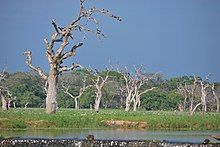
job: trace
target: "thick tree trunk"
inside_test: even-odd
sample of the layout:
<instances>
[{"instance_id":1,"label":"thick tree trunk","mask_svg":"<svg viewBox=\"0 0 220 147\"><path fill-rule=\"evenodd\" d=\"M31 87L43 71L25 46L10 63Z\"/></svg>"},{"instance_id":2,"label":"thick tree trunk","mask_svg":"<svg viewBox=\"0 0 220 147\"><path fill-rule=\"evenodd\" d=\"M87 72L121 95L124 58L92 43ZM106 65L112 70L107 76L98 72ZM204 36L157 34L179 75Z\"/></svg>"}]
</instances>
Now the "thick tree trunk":
<instances>
[{"instance_id":1,"label":"thick tree trunk","mask_svg":"<svg viewBox=\"0 0 220 147\"><path fill-rule=\"evenodd\" d=\"M205 114L207 111L206 96L205 94L203 97L202 95L201 105L202 103L202 114Z\"/></svg>"},{"instance_id":2,"label":"thick tree trunk","mask_svg":"<svg viewBox=\"0 0 220 147\"><path fill-rule=\"evenodd\" d=\"M101 91L98 91L96 95L95 104L94 108L96 112L99 112L101 99L102 95Z\"/></svg>"},{"instance_id":3,"label":"thick tree trunk","mask_svg":"<svg viewBox=\"0 0 220 147\"><path fill-rule=\"evenodd\" d=\"M137 106L138 102L136 100L133 104L133 111L137 111Z\"/></svg>"},{"instance_id":4,"label":"thick tree trunk","mask_svg":"<svg viewBox=\"0 0 220 147\"><path fill-rule=\"evenodd\" d=\"M133 111L136 111L140 109L140 96L141 95L137 94L133 104Z\"/></svg>"},{"instance_id":5,"label":"thick tree trunk","mask_svg":"<svg viewBox=\"0 0 220 147\"><path fill-rule=\"evenodd\" d=\"M46 104L46 113L49 114L55 113L57 108L57 103L56 99L57 95L57 90L58 76L58 72L55 70L51 70L51 71L48 78L48 87L47 91Z\"/></svg>"},{"instance_id":6,"label":"thick tree trunk","mask_svg":"<svg viewBox=\"0 0 220 147\"><path fill-rule=\"evenodd\" d=\"M7 110L7 102L4 97L5 96L1 96L2 104L2 110Z\"/></svg>"},{"instance_id":7,"label":"thick tree trunk","mask_svg":"<svg viewBox=\"0 0 220 147\"><path fill-rule=\"evenodd\" d=\"M130 111L130 103L128 103L130 102L126 103L125 111L127 112Z\"/></svg>"}]
</instances>

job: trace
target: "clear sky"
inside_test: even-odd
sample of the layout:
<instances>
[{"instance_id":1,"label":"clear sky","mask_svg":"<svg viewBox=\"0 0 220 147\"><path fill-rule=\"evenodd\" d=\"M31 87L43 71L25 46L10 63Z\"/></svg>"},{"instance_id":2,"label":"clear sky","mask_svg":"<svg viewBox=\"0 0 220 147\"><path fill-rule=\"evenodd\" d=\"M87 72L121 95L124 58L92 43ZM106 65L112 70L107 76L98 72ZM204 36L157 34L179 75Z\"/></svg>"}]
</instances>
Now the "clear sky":
<instances>
[{"instance_id":1,"label":"clear sky","mask_svg":"<svg viewBox=\"0 0 220 147\"><path fill-rule=\"evenodd\" d=\"M83 40L83 36L77 37L77 41L82 40L85 45L79 49L76 57L70 59L66 64L70 64L74 62L80 63L84 66L91 66L95 68L103 68L111 60L112 63L118 63L128 66L144 64L149 72L159 72L168 77L198 74L196 75L204 76L211 73L211 80L220 81L220 64L219 60L220 52L220 0L88 0L87 6L95 6L98 8L105 8L118 15L123 19L122 23L105 17L98 17L101 29L108 37L99 41L93 34L88 34L86 40ZM54 19L63 26L69 23L77 14L79 7L78 0L0 0L0 61L0 69L6 64L9 72L22 71L28 71L29 69L25 64L25 57L22 53L29 48L33 53L33 64L39 66L46 71L48 71L48 66L46 58L43 39L50 36L53 29L50 21Z\"/></svg>"}]
</instances>

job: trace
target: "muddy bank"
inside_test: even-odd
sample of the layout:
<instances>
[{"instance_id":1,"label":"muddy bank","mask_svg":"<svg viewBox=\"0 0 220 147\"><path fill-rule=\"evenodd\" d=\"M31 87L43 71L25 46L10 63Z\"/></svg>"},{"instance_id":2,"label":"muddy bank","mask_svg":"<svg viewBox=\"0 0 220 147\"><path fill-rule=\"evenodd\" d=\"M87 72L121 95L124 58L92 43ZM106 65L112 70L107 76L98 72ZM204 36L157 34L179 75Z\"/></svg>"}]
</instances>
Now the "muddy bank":
<instances>
[{"instance_id":1,"label":"muddy bank","mask_svg":"<svg viewBox=\"0 0 220 147\"><path fill-rule=\"evenodd\" d=\"M95 140L93 136L89 136L85 139L81 139L83 140L77 139L44 139L22 138L24 139L18 138L13 138L1 139L0 142L0 146L3 147L14 147L12 146L21 147L102 147L116 146L125 147L131 147L129 146L138 147L144 146L149 147L168 147L172 146L181 147L220 147L220 143L196 143L172 142L162 141L142 140Z\"/></svg>"}]
</instances>

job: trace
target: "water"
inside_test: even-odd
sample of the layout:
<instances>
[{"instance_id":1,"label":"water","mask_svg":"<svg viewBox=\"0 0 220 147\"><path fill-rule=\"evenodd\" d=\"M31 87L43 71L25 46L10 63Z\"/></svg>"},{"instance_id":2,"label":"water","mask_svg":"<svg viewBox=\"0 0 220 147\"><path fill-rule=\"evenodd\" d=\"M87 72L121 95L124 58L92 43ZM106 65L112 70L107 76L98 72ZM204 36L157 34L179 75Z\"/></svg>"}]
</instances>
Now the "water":
<instances>
[{"instance_id":1,"label":"water","mask_svg":"<svg viewBox=\"0 0 220 147\"><path fill-rule=\"evenodd\" d=\"M105 139L122 140L126 139L127 140L164 140L174 142L185 142L200 143L204 141L207 138L213 142L218 142L218 141L212 138L211 135L218 134L220 134L220 131L163 131L135 130L113 129L108 130L82 129L43 129L33 130L27 129L29 130L0 130L0 136L9 137L31 138L48 138L63 139L67 138L78 139L85 139L88 134L90 134L94 135L95 139Z\"/></svg>"}]
</instances>

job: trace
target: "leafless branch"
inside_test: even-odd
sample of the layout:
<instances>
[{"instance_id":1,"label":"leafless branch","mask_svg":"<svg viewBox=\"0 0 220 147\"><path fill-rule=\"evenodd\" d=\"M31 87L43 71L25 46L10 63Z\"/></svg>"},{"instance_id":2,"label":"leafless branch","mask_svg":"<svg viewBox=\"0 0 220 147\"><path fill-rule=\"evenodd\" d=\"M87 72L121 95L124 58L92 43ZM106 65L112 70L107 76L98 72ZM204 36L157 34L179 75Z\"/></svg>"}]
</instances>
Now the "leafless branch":
<instances>
[{"instance_id":1,"label":"leafless branch","mask_svg":"<svg viewBox=\"0 0 220 147\"><path fill-rule=\"evenodd\" d=\"M75 45L74 45L71 50L67 52L62 55L62 60L64 60L72 56L75 56L76 54L76 50L77 48L82 46L83 44L84 43L79 43Z\"/></svg>"},{"instance_id":2,"label":"leafless branch","mask_svg":"<svg viewBox=\"0 0 220 147\"><path fill-rule=\"evenodd\" d=\"M34 67L32 64L32 52L29 50L28 50L24 53L26 57L26 64L32 69L39 74L42 79L47 80L47 77L39 67Z\"/></svg>"},{"instance_id":3,"label":"leafless branch","mask_svg":"<svg viewBox=\"0 0 220 147\"><path fill-rule=\"evenodd\" d=\"M147 89L139 94L140 95L144 94L155 89L157 87L153 87L149 89Z\"/></svg>"},{"instance_id":4,"label":"leafless branch","mask_svg":"<svg viewBox=\"0 0 220 147\"><path fill-rule=\"evenodd\" d=\"M59 73L61 73L65 71L68 71L78 68L78 67L83 68L80 64L73 63L71 67L67 67L67 66L62 67L59 69Z\"/></svg>"}]
</instances>

